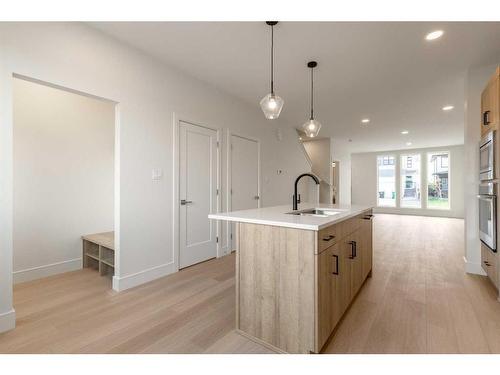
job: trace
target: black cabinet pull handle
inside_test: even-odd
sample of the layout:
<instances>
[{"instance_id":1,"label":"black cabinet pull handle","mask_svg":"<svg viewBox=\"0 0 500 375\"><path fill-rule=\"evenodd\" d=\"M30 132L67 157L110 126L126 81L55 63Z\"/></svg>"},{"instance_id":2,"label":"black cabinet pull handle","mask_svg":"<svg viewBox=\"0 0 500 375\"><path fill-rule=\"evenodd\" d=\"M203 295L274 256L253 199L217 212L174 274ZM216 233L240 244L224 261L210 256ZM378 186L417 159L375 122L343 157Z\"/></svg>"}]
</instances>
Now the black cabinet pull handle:
<instances>
[{"instance_id":1,"label":"black cabinet pull handle","mask_svg":"<svg viewBox=\"0 0 500 375\"><path fill-rule=\"evenodd\" d=\"M333 254L332 256L334 257L336 261L336 264L335 271L331 273L333 274L336 275L339 275L339 262L338 255Z\"/></svg>"},{"instance_id":2,"label":"black cabinet pull handle","mask_svg":"<svg viewBox=\"0 0 500 375\"><path fill-rule=\"evenodd\" d=\"M351 245L351 256L350 254L349 259L354 259L356 256L356 241L351 241L347 242Z\"/></svg>"},{"instance_id":3,"label":"black cabinet pull handle","mask_svg":"<svg viewBox=\"0 0 500 375\"><path fill-rule=\"evenodd\" d=\"M323 238L323 241L327 242L335 238L335 237L334 235L330 235L328 236Z\"/></svg>"},{"instance_id":4,"label":"black cabinet pull handle","mask_svg":"<svg viewBox=\"0 0 500 375\"><path fill-rule=\"evenodd\" d=\"M354 241L354 258L358 257L357 256L357 243L358 242Z\"/></svg>"},{"instance_id":5,"label":"black cabinet pull handle","mask_svg":"<svg viewBox=\"0 0 500 375\"><path fill-rule=\"evenodd\" d=\"M488 110L483 113L483 125L485 125L485 126L490 124L489 115L490 111Z\"/></svg>"},{"instance_id":6,"label":"black cabinet pull handle","mask_svg":"<svg viewBox=\"0 0 500 375\"><path fill-rule=\"evenodd\" d=\"M485 261L483 261L484 264L489 267L490 266L489 262Z\"/></svg>"}]
</instances>

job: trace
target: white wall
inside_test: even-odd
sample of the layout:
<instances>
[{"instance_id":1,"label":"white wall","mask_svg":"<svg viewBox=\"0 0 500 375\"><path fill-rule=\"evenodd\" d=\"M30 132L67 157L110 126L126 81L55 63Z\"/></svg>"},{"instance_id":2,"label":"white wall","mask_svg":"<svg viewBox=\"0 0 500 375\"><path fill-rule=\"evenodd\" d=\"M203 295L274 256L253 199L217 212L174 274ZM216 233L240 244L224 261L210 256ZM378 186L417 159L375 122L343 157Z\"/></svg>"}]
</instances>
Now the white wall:
<instances>
[{"instance_id":1,"label":"white wall","mask_svg":"<svg viewBox=\"0 0 500 375\"><path fill-rule=\"evenodd\" d=\"M81 268L81 235L113 230L114 138L114 107L113 103L68 92L19 79L13 81L14 104L13 108L14 124L14 251L13 266L15 283Z\"/></svg>"},{"instance_id":2,"label":"white wall","mask_svg":"<svg viewBox=\"0 0 500 375\"><path fill-rule=\"evenodd\" d=\"M312 162L312 171L322 179L329 183L330 183L330 142L330 138L328 138L302 142Z\"/></svg>"},{"instance_id":3,"label":"white wall","mask_svg":"<svg viewBox=\"0 0 500 375\"><path fill-rule=\"evenodd\" d=\"M332 138L331 141L331 149L332 161L339 161L340 168L339 169L339 204L346 205L351 205L351 153L348 141L340 140Z\"/></svg>"},{"instance_id":4,"label":"white wall","mask_svg":"<svg viewBox=\"0 0 500 375\"><path fill-rule=\"evenodd\" d=\"M464 256L466 264L466 271L470 273L480 274L485 275L484 271L481 266L480 242L479 238L478 219L478 201L476 196L478 192L479 160L479 154L478 147L480 139L481 109L481 94L494 71L497 64L469 69L467 73L465 82L464 145L464 168L467 172L464 179L465 197L465 252Z\"/></svg>"},{"instance_id":5,"label":"white wall","mask_svg":"<svg viewBox=\"0 0 500 375\"><path fill-rule=\"evenodd\" d=\"M312 163L312 172L320 178L319 203L330 203L331 181L331 157L330 146L331 142L329 137L328 138L320 139L308 141L304 141L303 145ZM313 190L309 194L309 200L317 195L318 188L314 185Z\"/></svg>"},{"instance_id":6,"label":"white wall","mask_svg":"<svg viewBox=\"0 0 500 375\"><path fill-rule=\"evenodd\" d=\"M377 206L377 155L388 154L395 155L398 161L401 154L412 153L422 153L422 176L425 176L426 153L441 150L450 151L450 210L417 209L405 208L376 208L373 212L381 212L420 215L433 216L439 216L464 218L464 145L456 145L436 148L428 148L397 150L378 152L352 154L352 203L355 204ZM422 205L426 198L426 188L422 186ZM396 178L396 189L399 189L399 178Z\"/></svg>"},{"instance_id":7,"label":"white wall","mask_svg":"<svg viewBox=\"0 0 500 375\"><path fill-rule=\"evenodd\" d=\"M291 204L294 176L309 169L302 152L294 129L283 126L281 138L275 135L281 121L265 121L258 105L259 98L250 106L204 83L187 76L83 24L70 23L1 23L0 31L0 329L12 327L14 314L12 307L12 125L12 89L14 73L118 102L117 131L115 137L115 168L117 179L115 183L115 219L118 262L114 284L116 289L123 289L175 271L173 241L173 183L173 117L174 112L186 120L191 120L261 139L262 181L262 205ZM161 168L165 174L163 180L155 182L151 180L151 168ZM222 203L227 201L225 194L227 186L223 185ZM223 158L226 153L223 145Z\"/></svg>"}]
</instances>

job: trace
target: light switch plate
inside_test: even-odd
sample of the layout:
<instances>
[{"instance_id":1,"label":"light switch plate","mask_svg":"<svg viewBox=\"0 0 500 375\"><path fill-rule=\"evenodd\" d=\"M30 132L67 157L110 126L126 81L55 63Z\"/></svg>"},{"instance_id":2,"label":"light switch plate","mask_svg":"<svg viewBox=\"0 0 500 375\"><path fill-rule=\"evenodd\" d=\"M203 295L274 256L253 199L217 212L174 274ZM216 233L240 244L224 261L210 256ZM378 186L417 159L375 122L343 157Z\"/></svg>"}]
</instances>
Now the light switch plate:
<instances>
[{"instance_id":1,"label":"light switch plate","mask_svg":"<svg viewBox=\"0 0 500 375\"><path fill-rule=\"evenodd\" d=\"M156 168L152 169L152 180L155 181L161 180L163 175L163 172L161 168Z\"/></svg>"}]
</instances>

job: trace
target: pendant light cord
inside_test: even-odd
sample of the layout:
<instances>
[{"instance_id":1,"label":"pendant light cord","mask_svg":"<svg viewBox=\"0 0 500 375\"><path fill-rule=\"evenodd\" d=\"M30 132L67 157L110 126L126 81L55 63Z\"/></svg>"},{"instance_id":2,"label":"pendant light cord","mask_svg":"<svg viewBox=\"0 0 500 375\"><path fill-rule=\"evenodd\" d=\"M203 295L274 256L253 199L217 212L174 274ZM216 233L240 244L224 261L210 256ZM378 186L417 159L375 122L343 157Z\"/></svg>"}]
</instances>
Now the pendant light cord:
<instances>
[{"instance_id":1,"label":"pendant light cord","mask_svg":"<svg viewBox=\"0 0 500 375\"><path fill-rule=\"evenodd\" d=\"M314 93L313 74L313 69L315 68L311 68L311 115L310 119L312 120L314 119L314 115L313 104L314 103L313 98Z\"/></svg>"},{"instance_id":2,"label":"pendant light cord","mask_svg":"<svg viewBox=\"0 0 500 375\"><path fill-rule=\"evenodd\" d=\"M274 27L272 24L271 29L271 95L274 95Z\"/></svg>"}]
</instances>

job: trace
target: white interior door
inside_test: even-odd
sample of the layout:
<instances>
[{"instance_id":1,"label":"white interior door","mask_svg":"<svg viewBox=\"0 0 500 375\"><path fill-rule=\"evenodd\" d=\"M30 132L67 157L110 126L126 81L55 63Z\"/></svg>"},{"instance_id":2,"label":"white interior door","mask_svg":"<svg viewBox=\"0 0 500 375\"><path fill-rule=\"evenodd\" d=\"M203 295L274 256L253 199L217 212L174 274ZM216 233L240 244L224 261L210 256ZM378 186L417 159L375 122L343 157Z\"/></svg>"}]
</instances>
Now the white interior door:
<instances>
[{"instance_id":1,"label":"white interior door","mask_svg":"<svg viewBox=\"0 0 500 375\"><path fill-rule=\"evenodd\" d=\"M259 207L259 144L256 140L249 139L235 135L231 135L231 191L231 211L250 209ZM235 238L234 233L234 223L231 227L232 238L230 251L235 250L234 243Z\"/></svg>"},{"instance_id":2,"label":"white interior door","mask_svg":"<svg viewBox=\"0 0 500 375\"><path fill-rule=\"evenodd\" d=\"M208 219L209 213L215 213L217 206L217 178L218 172L217 143L217 131L183 122L180 122L180 184L179 188L180 200L180 210L179 215L180 221L179 230L180 240L179 269L216 257L217 256L216 222Z\"/></svg>"}]
</instances>

